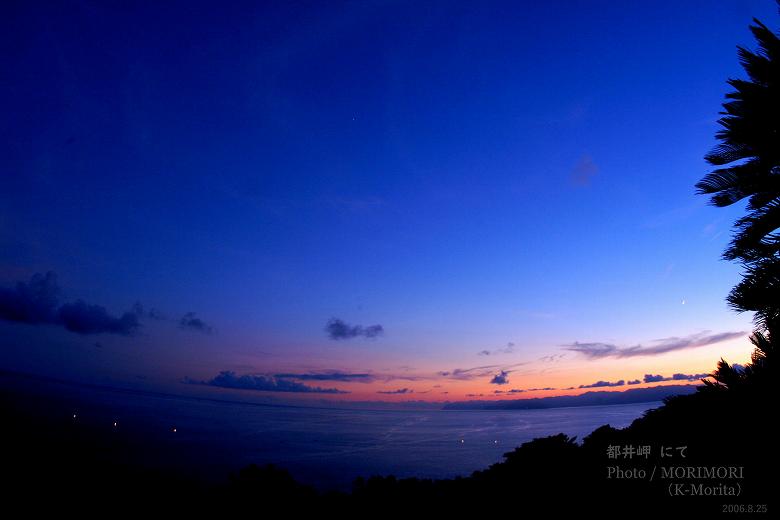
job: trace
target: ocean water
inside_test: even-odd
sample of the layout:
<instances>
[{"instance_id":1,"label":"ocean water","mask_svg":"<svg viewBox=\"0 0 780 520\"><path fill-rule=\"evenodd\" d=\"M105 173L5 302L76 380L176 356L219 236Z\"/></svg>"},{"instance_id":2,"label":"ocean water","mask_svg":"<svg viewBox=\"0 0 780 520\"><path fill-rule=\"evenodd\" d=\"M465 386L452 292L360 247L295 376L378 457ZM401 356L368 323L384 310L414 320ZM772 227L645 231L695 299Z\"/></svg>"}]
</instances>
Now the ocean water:
<instances>
[{"instance_id":1,"label":"ocean water","mask_svg":"<svg viewBox=\"0 0 780 520\"><path fill-rule=\"evenodd\" d=\"M289 470L298 480L326 489L348 489L356 476L391 475L401 477L441 478L467 475L502 460L502 455L523 443L537 437L563 433L581 438L603 424L625 427L647 410L659 406L658 402L640 404L533 410L464 411L426 410L371 410L269 406L237 402L228 402L64 385L35 383L35 397L26 394L30 408L63 420L77 413L77 420L111 436L119 434L133 448L126 453L136 463L181 469L205 478L221 479L230 471L251 464L274 463ZM6 380L1 388L7 394L9 385Z\"/></svg>"}]
</instances>

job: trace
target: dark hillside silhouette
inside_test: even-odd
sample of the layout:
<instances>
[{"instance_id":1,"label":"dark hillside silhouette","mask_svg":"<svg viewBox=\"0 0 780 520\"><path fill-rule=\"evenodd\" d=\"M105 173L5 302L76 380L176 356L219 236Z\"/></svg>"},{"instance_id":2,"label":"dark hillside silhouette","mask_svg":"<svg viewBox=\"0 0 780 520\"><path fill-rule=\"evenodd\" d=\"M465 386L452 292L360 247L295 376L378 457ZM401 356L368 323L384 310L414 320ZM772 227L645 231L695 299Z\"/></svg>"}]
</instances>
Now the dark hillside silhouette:
<instances>
[{"instance_id":1,"label":"dark hillside silhouette","mask_svg":"<svg viewBox=\"0 0 780 520\"><path fill-rule=\"evenodd\" d=\"M479 400L447 403L443 408L447 410L471 410L536 409L545 409L561 407L594 406L662 401L665 398L670 396L691 393L696 391L696 385L667 385L633 389L621 391L590 391L572 396L559 396L528 399Z\"/></svg>"}]
</instances>

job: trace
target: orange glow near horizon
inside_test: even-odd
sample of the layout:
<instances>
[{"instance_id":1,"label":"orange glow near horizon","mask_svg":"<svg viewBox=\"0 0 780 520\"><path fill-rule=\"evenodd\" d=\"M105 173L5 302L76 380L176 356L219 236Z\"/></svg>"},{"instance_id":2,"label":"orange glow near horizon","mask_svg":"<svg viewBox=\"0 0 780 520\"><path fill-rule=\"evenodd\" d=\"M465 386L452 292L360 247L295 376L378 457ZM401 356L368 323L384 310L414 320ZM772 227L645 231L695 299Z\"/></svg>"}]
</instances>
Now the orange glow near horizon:
<instances>
[{"instance_id":1,"label":"orange glow near horizon","mask_svg":"<svg viewBox=\"0 0 780 520\"><path fill-rule=\"evenodd\" d=\"M744 364L749 361L753 347L746 338L719 343L717 350L711 347L691 348L654 356L641 356L592 360L575 353L555 363L506 361L507 371L505 384L492 384L491 380L502 371L502 365L488 365L466 375L438 372L431 368L428 372L408 371L392 376L385 370L362 371L377 377L369 381L316 381L316 386L329 389L335 388L346 393L309 393L294 395L282 392L273 392L274 396L306 400L320 399L352 401L381 401L391 403L400 403L414 401L441 402L477 399L486 400L527 399L580 394L591 391L618 391L655 386L700 384L699 377L671 379L674 374L698 375L711 373L721 357L732 363ZM659 377L645 380L646 375ZM624 384L614 385L622 380Z\"/></svg>"}]
</instances>

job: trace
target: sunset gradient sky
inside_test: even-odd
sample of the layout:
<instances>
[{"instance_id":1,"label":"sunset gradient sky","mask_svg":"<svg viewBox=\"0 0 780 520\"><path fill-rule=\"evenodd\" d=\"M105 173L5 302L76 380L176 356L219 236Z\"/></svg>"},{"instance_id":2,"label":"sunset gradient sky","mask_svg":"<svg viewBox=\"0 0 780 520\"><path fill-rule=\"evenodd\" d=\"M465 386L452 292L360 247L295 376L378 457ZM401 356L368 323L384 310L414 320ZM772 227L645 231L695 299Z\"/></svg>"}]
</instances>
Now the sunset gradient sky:
<instances>
[{"instance_id":1,"label":"sunset gradient sky","mask_svg":"<svg viewBox=\"0 0 780 520\"><path fill-rule=\"evenodd\" d=\"M714 209L692 187L708 170L702 157L712 147L727 78L742 76L735 45L754 46L747 27L753 17L777 27L774 1L677 2L480 2L220 3L194 9L189 2L150 2L117 7L101 2L55 5L11 1L0 6L0 56L7 74L0 82L0 288L0 369L87 382L191 394L280 400L446 400L535 397L579 393L590 387L621 390L654 384L687 382L713 369L720 356L737 363L749 359L751 316L731 312L723 299L739 277L739 267L719 260L741 207Z\"/></svg>"}]
</instances>

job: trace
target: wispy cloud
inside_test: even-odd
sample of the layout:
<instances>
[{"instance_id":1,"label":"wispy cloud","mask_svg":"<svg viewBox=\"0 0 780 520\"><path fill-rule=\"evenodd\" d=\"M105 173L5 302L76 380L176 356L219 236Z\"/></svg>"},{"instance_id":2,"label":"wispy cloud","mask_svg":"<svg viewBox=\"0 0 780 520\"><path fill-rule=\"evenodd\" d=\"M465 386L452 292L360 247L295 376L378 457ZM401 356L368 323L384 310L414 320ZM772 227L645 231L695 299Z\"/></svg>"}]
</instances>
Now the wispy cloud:
<instances>
[{"instance_id":1,"label":"wispy cloud","mask_svg":"<svg viewBox=\"0 0 780 520\"><path fill-rule=\"evenodd\" d=\"M437 375L452 379L465 380L469 380L485 376L490 374L500 365L485 365L487 366L482 366L463 369L461 368L456 368L452 370L438 372Z\"/></svg>"},{"instance_id":2,"label":"wispy cloud","mask_svg":"<svg viewBox=\"0 0 780 520\"><path fill-rule=\"evenodd\" d=\"M378 324L369 326L351 325L338 318L332 318L327 323L325 329L330 339L335 340L340 340L351 339L357 337L363 337L371 339L375 338L383 334L384 330L383 326Z\"/></svg>"},{"instance_id":3,"label":"wispy cloud","mask_svg":"<svg viewBox=\"0 0 780 520\"><path fill-rule=\"evenodd\" d=\"M529 392L548 391L558 390L554 387L546 387L544 388L533 388L523 389L515 388L505 391L499 391L501 390L494 391L494 393L517 394ZM573 388L568 389L574 389Z\"/></svg>"},{"instance_id":4,"label":"wispy cloud","mask_svg":"<svg viewBox=\"0 0 780 520\"><path fill-rule=\"evenodd\" d=\"M300 380L301 381L331 381L354 382L369 383L374 381L378 378L374 374L366 373L350 373L338 371L328 371L324 372L292 373L282 373L274 374L275 378Z\"/></svg>"},{"instance_id":5,"label":"wispy cloud","mask_svg":"<svg viewBox=\"0 0 780 520\"><path fill-rule=\"evenodd\" d=\"M565 357L567 353L563 353L559 354L555 354L543 356L537 359L540 361L546 363L554 363L559 361Z\"/></svg>"},{"instance_id":6,"label":"wispy cloud","mask_svg":"<svg viewBox=\"0 0 780 520\"><path fill-rule=\"evenodd\" d=\"M409 394L414 393L414 389L404 388L399 388L401 389L382 391L377 391L378 394L387 394L392 395L405 394Z\"/></svg>"},{"instance_id":7,"label":"wispy cloud","mask_svg":"<svg viewBox=\"0 0 780 520\"><path fill-rule=\"evenodd\" d=\"M584 343L576 342L562 346L566 350L579 353L590 359L617 358L624 358L644 356L654 356L681 350L711 345L745 336L747 332L726 332L715 334L709 334L710 330L685 337L671 337L652 341L650 346L639 345L628 347L621 347L608 343Z\"/></svg>"},{"instance_id":8,"label":"wispy cloud","mask_svg":"<svg viewBox=\"0 0 780 520\"><path fill-rule=\"evenodd\" d=\"M697 199L689 204L669 209L665 211L649 216L641 226L646 229L654 229L666 227L674 225L686 220L699 211L707 207L705 202Z\"/></svg>"},{"instance_id":9,"label":"wispy cloud","mask_svg":"<svg viewBox=\"0 0 780 520\"><path fill-rule=\"evenodd\" d=\"M513 353L515 349L515 344L512 342L508 342L506 345L500 348L492 350L483 350L477 353L478 355L483 356L487 356L501 354L506 354Z\"/></svg>"},{"instance_id":10,"label":"wispy cloud","mask_svg":"<svg viewBox=\"0 0 780 520\"><path fill-rule=\"evenodd\" d=\"M324 388L312 386L282 378L266 375L254 375L250 374L242 375L238 375L232 371L223 371L210 380L196 380L186 377L182 380L182 383L212 386L222 388L270 392L305 393L344 394L348 392L334 388Z\"/></svg>"},{"instance_id":11,"label":"wispy cloud","mask_svg":"<svg viewBox=\"0 0 780 520\"><path fill-rule=\"evenodd\" d=\"M468 368L456 368L452 370L442 371L437 372L436 376L458 380L469 380L480 379L485 377L494 375L498 371L506 371L507 374L512 372L512 368L524 365L527 363L514 363L516 364L505 365L497 364L480 366Z\"/></svg>"}]
</instances>

